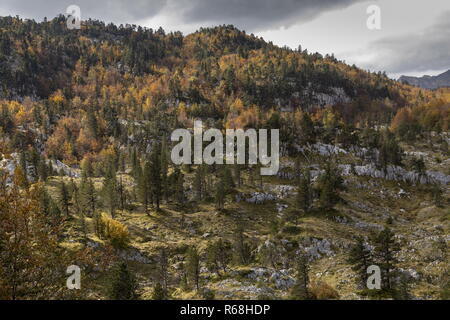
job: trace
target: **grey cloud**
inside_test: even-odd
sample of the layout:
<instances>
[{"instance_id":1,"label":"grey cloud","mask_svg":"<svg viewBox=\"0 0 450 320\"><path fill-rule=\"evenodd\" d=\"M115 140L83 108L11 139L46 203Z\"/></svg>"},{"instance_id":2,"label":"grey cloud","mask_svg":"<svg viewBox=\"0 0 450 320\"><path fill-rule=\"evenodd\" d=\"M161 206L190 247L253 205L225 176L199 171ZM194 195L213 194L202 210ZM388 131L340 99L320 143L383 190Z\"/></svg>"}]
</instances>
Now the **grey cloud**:
<instances>
[{"instance_id":1,"label":"grey cloud","mask_svg":"<svg viewBox=\"0 0 450 320\"><path fill-rule=\"evenodd\" d=\"M132 23L139 20L152 17L159 13L167 4L167 0L109 0L105 1L87 0L2 0L0 6L2 10L13 16L18 15L39 20L45 17L52 18L60 14L65 14L66 8L70 5L78 5L81 9L82 15L82 19L91 18L95 18L109 22L122 23Z\"/></svg>"},{"instance_id":2,"label":"grey cloud","mask_svg":"<svg viewBox=\"0 0 450 320\"><path fill-rule=\"evenodd\" d=\"M91 17L118 23L133 22L153 17L159 13L165 8L169 8L166 13L172 17L187 24L232 24L249 31L258 31L267 30L283 26L287 27L293 24L309 21L326 11L344 8L350 5L365 0L146 0L128 0L109 0L105 1L85 0L51 0L47 1L41 0L2 0L0 7L14 15L18 14L23 16L41 19L45 16L50 18L60 13L64 13L67 6L73 4L80 6L84 18Z\"/></svg>"},{"instance_id":3,"label":"grey cloud","mask_svg":"<svg viewBox=\"0 0 450 320\"><path fill-rule=\"evenodd\" d=\"M312 20L325 11L345 8L357 2L364 2L364 0L258 0L182 0L186 9L182 12L181 17L185 23L212 23L216 24L220 23L233 24L245 30L252 31L261 31L281 27L288 27L292 25Z\"/></svg>"},{"instance_id":4,"label":"grey cloud","mask_svg":"<svg viewBox=\"0 0 450 320\"><path fill-rule=\"evenodd\" d=\"M450 68L450 11L446 11L434 25L419 33L393 37L385 38L372 43L368 49L369 52L378 52L372 63L367 64L367 67L374 70L385 70L391 73L403 73L413 71L421 72L431 70L446 70Z\"/></svg>"}]
</instances>

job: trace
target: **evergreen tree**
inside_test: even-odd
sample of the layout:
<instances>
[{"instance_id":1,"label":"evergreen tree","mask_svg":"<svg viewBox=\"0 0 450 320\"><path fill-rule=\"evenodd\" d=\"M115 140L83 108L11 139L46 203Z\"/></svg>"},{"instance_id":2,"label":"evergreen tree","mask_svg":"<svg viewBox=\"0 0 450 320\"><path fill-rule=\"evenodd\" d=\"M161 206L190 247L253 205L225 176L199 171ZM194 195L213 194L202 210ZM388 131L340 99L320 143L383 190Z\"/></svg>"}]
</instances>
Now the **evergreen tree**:
<instances>
[{"instance_id":1,"label":"evergreen tree","mask_svg":"<svg viewBox=\"0 0 450 320\"><path fill-rule=\"evenodd\" d=\"M251 249L250 244L246 241L246 237L244 233L243 226L239 224L234 233L234 250L235 262L238 264L246 265L250 263L251 257Z\"/></svg>"},{"instance_id":2,"label":"evergreen tree","mask_svg":"<svg viewBox=\"0 0 450 320\"><path fill-rule=\"evenodd\" d=\"M297 193L297 204L300 209L305 213L309 212L312 202L311 178L310 170L311 169L307 168L306 168L302 174L301 174L298 182Z\"/></svg>"},{"instance_id":3,"label":"evergreen tree","mask_svg":"<svg viewBox=\"0 0 450 320\"><path fill-rule=\"evenodd\" d=\"M322 208L326 210L330 210L339 202L340 198L339 192L344 189L343 184L343 180L337 167L333 166L329 163L327 163L324 174L319 177L319 189L320 195L319 200Z\"/></svg>"},{"instance_id":4,"label":"evergreen tree","mask_svg":"<svg viewBox=\"0 0 450 320\"><path fill-rule=\"evenodd\" d=\"M164 249L164 248L160 250L157 261L158 261L158 271L159 283L161 284L164 294L164 296L167 296L169 279L169 268L168 255L166 249Z\"/></svg>"},{"instance_id":5,"label":"evergreen tree","mask_svg":"<svg viewBox=\"0 0 450 320\"><path fill-rule=\"evenodd\" d=\"M161 210L160 209L161 191L162 184L161 175L161 159L160 157L161 147L158 143L153 149L150 158L150 173L151 185L150 185L152 196L152 201L156 206L157 211Z\"/></svg>"},{"instance_id":6,"label":"evergreen tree","mask_svg":"<svg viewBox=\"0 0 450 320\"><path fill-rule=\"evenodd\" d=\"M92 180L92 178L88 178L85 176L83 176L82 179L80 186L80 195L81 207L83 211L87 213L91 217L93 217L95 213L97 201L97 195L94 184Z\"/></svg>"},{"instance_id":7,"label":"evergreen tree","mask_svg":"<svg viewBox=\"0 0 450 320\"><path fill-rule=\"evenodd\" d=\"M203 200L204 194L204 177L203 166L198 166L195 172L193 186L195 194L195 198L198 202L199 201Z\"/></svg>"},{"instance_id":8,"label":"evergreen tree","mask_svg":"<svg viewBox=\"0 0 450 320\"><path fill-rule=\"evenodd\" d=\"M183 205L185 201L184 188L184 176L180 169L176 167L174 174L175 194L176 200L179 205Z\"/></svg>"},{"instance_id":9,"label":"evergreen tree","mask_svg":"<svg viewBox=\"0 0 450 320\"><path fill-rule=\"evenodd\" d=\"M381 144L379 152L379 163L385 171L389 164L394 165L401 165L403 151L402 151L395 138L395 135L388 130L387 130L382 134Z\"/></svg>"},{"instance_id":10,"label":"evergreen tree","mask_svg":"<svg viewBox=\"0 0 450 320\"><path fill-rule=\"evenodd\" d=\"M242 165L236 164L234 166L234 174L237 187L240 188L242 183L241 172L242 169L241 166Z\"/></svg>"},{"instance_id":11,"label":"evergreen tree","mask_svg":"<svg viewBox=\"0 0 450 320\"><path fill-rule=\"evenodd\" d=\"M400 251L400 247L395 238L395 234L389 228L385 228L377 235L375 237L373 241L374 245L374 255L376 264L379 266L382 272L382 282L383 288L391 292L394 288L394 277L397 272L396 264L397 266L398 261L396 257L396 252Z\"/></svg>"},{"instance_id":12,"label":"evergreen tree","mask_svg":"<svg viewBox=\"0 0 450 320\"><path fill-rule=\"evenodd\" d=\"M118 186L119 200L120 211L121 209L122 211L125 209L126 195L125 190L126 192L125 187L123 183L123 178L121 173L119 176Z\"/></svg>"},{"instance_id":13,"label":"evergreen tree","mask_svg":"<svg viewBox=\"0 0 450 320\"><path fill-rule=\"evenodd\" d=\"M310 281L309 274L310 268L308 258L305 254L301 253L297 259L296 268L296 282L292 290L292 298L299 300L306 300L311 298L309 290L309 285Z\"/></svg>"},{"instance_id":14,"label":"evergreen tree","mask_svg":"<svg viewBox=\"0 0 450 320\"><path fill-rule=\"evenodd\" d=\"M146 161L142 169L140 165L136 167L135 172L135 179L137 182L137 194L139 201L143 204L145 212L148 214L148 207L150 202L151 196L151 190L150 185L151 181L150 172L150 162Z\"/></svg>"},{"instance_id":15,"label":"evergreen tree","mask_svg":"<svg viewBox=\"0 0 450 320\"><path fill-rule=\"evenodd\" d=\"M168 153L166 141L165 137L163 137L161 147L160 165L161 167L161 193L165 201L167 202L169 197L169 191L168 170Z\"/></svg>"},{"instance_id":16,"label":"evergreen tree","mask_svg":"<svg viewBox=\"0 0 450 320\"><path fill-rule=\"evenodd\" d=\"M358 237L355 245L350 250L348 259L348 263L352 265L352 270L357 273L361 287L365 287L367 283L368 276L367 271L369 266L373 265L371 252L366 245L364 240L362 237Z\"/></svg>"},{"instance_id":17,"label":"evergreen tree","mask_svg":"<svg viewBox=\"0 0 450 320\"><path fill-rule=\"evenodd\" d=\"M115 300L136 300L139 296L137 292L138 285L134 275L131 272L125 262L121 262L113 268L110 282L110 286L108 289L108 295L110 299Z\"/></svg>"},{"instance_id":18,"label":"evergreen tree","mask_svg":"<svg viewBox=\"0 0 450 320\"><path fill-rule=\"evenodd\" d=\"M66 184L62 181L59 186L59 201L61 208L67 218L70 214L69 208L71 205L69 191Z\"/></svg>"},{"instance_id":19,"label":"evergreen tree","mask_svg":"<svg viewBox=\"0 0 450 320\"><path fill-rule=\"evenodd\" d=\"M153 290L152 297L151 299L153 300L157 300L161 301L162 300L166 300L167 298L166 292L164 290L161 284L162 283L157 282Z\"/></svg>"},{"instance_id":20,"label":"evergreen tree","mask_svg":"<svg viewBox=\"0 0 450 320\"><path fill-rule=\"evenodd\" d=\"M194 284L197 291L199 290L200 270L200 256L198 251L196 247L192 247L188 250L187 254L187 258L186 265L187 274L190 280Z\"/></svg>"},{"instance_id":21,"label":"evergreen tree","mask_svg":"<svg viewBox=\"0 0 450 320\"><path fill-rule=\"evenodd\" d=\"M216 194L215 192L216 208L218 210L222 210L224 209L226 193L225 192L225 183L223 179L221 178L216 184Z\"/></svg>"},{"instance_id":22,"label":"evergreen tree","mask_svg":"<svg viewBox=\"0 0 450 320\"><path fill-rule=\"evenodd\" d=\"M47 181L47 179L50 174L50 170L47 165L45 161L46 160L41 159L38 164L37 170L39 178L40 181L45 182Z\"/></svg>"},{"instance_id":23,"label":"evergreen tree","mask_svg":"<svg viewBox=\"0 0 450 320\"><path fill-rule=\"evenodd\" d=\"M435 206L440 207L443 205L443 191L439 184L438 183L434 183L432 186L432 195Z\"/></svg>"},{"instance_id":24,"label":"evergreen tree","mask_svg":"<svg viewBox=\"0 0 450 320\"><path fill-rule=\"evenodd\" d=\"M211 270L219 275L221 270L224 273L226 273L227 267L231 260L231 245L227 242L221 239L216 240L218 241L210 242L206 250L206 264L209 270Z\"/></svg>"},{"instance_id":25,"label":"evergreen tree","mask_svg":"<svg viewBox=\"0 0 450 320\"><path fill-rule=\"evenodd\" d=\"M225 189L225 192L227 195L233 192L235 185L231 171L229 167L230 166L225 165L223 169L222 176L223 181Z\"/></svg>"},{"instance_id":26,"label":"evergreen tree","mask_svg":"<svg viewBox=\"0 0 450 320\"><path fill-rule=\"evenodd\" d=\"M117 185L116 172L112 164L110 164L106 172L103 183L102 193L104 202L109 209L110 214L113 219L115 217L115 213L117 206Z\"/></svg>"}]
</instances>

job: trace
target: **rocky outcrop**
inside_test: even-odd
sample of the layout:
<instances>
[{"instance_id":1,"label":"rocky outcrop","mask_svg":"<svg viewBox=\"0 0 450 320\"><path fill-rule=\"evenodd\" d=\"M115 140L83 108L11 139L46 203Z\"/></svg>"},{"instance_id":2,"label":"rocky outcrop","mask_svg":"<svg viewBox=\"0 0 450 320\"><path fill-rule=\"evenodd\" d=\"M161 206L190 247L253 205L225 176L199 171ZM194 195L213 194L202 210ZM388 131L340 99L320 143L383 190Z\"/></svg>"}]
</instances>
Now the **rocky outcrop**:
<instances>
[{"instance_id":1,"label":"rocky outcrop","mask_svg":"<svg viewBox=\"0 0 450 320\"><path fill-rule=\"evenodd\" d=\"M380 178L388 180L399 181L424 184L439 183L443 185L446 185L450 183L450 176L444 174L440 172L432 171L426 171L423 175L413 171L408 171L401 167L389 165L385 170L379 169L373 164L363 166L354 166L353 169L351 165L340 165L339 167L341 170L343 175L350 175L354 173L359 176L369 176L373 178Z\"/></svg>"},{"instance_id":2,"label":"rocky outcrop","mask_svg":"<svg viewBox=\"0 0 450 320\"><path fill-rule=\"evenodd\" d=\"M239 202L244 201L248 203L257 204L263 204L268 202L277 200L276 196L270 193L256 192L253 193L249 195L241 193L236 196L236 202Z\"/></svg>"}]
</instances>

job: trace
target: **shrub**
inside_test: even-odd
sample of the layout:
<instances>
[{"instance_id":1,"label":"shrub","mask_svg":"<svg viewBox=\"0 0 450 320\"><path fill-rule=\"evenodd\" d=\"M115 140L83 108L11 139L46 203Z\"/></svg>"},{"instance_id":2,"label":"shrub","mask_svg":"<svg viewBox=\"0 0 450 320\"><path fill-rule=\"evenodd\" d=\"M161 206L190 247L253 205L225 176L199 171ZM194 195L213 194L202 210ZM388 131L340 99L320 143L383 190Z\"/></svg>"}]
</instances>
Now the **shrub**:
<instances>
[{"instance_id":1,"label":"shrub","mask_svg":"<svg viewBox=\"0 0 450 320\"><path fill-rule=\"evenodd\" d=\"M102 215L99 222L102 236L109 240L112 246L116 248L125 248L128 244L130 240L130 236L127 227L118 221L110 218L105 215Z\"/></svg>"},{"instance_id":2,"label":"shrub","mask_svg":"<svg viewBox=\"0 0 450 320\"><path fill-rule=\"evenodd\" d=\"M282 232L288 234L295 235L300 233L301 231L301 230L298 226L292 225L288 224L290 225L287 225L282 228Z\"/></svg>"},{"instance_id":3,"label":"shrub","mask_svg":"<svg viewBox=\"0 0 450 320\"><path fill-rule=\"evenodd\" d=\"M339 299L339 295L337 291L329 285L327 283L319 281L312 284L310 290L311 293L314 298L320 300L326 300Z\"/></svg>"},{"instance_id":4,"label":"shrub","mask_svg":"<svg viewBox=\"0 0 450 320\"><path fill-rule=\"evenodd\" d=\"M202 298L205 300L214 300L215 298L215 292L213 290L205 288L205 289L202 290Z\"/></svg>"}]
</instances>

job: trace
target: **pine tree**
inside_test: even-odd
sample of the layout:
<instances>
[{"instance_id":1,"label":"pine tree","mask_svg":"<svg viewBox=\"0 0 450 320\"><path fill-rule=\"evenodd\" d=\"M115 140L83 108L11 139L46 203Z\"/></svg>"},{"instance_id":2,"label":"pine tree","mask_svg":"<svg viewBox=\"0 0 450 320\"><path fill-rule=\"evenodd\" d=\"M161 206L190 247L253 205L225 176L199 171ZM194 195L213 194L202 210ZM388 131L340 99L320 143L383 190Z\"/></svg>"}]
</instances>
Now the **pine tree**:
<instances>
[{"instance_id":1,"label":"pine tree","mask_svg":"<svg viewBox=\"0 0 450 320\"><path fill-rule=\"evenodd\" d=\"M204 194L204 179L203 168L204 167L200 166L196 168L194 179L193 186L195 193L195 198L198 202L199 201L203 200Z\"/></svg>"},{"instance_id":2,"label":"pine tree","mask_svg":"<svg viewBox=\"0 0 450 320\"><path fill-rule=\"evenodd\" d=\"M210 242L206 250L206 264L209 270L211 270L219 275L221 270L224 273L226 273L227 267L231 260L231 245L227 242L221 239L216 240L218 241Z\"/></svg>"},{"instance_id":3,"label":"pine tree","mask_svg":"<svg viewBox=\"0 0 450 320\"><path fill-rule=\"evenodd\" d=\"M138 298L137 290L138 286L134 275L130 271L126 263L123 262L118 264L113 268L108 293L109 298L113 300L134 300Z\"/></svg>"},{"instance_id":4,"label":"pine tree","mask_svg":"<svg viewBox=\"0 0 450 320\"><path fill-rule=\"evenodd\" d=\"M117 206L117 185L116 172L112 164L110 164L107 170L104 178L102 191L103 199L106 205L109 209L110 214L113 219L115 217L115 213Z\"/></svg>"},{"instance_id":5,"label":"pine tree","mask_svg":"<svg viewBox=\"0 0 450 320\"><path fill-rule=\"evenodd\" d=\"M187 255L186 268L187 274L190 280L194 284L197 291L199 290L200 272L200 257L198 251L196 247L192 247L188 250Z\"/></svg>"},{"instance_id":6,"label":"pine tree","mask_svg":"<svg viewBox=\"0 0 450 320\"><path fill-rule=\"evenodd\" d=\"M162 286L163 291L166 297L168 291L169 275L169 266L168 255L166 249L162 248L159 253L157 260L158 264L158 271L159 282Z\"/></svg>"},{"instance_id":7,"label":"pine tree","mask_svg":"<svg viewBox=\"0 0 450 320\"><path fill-rule=\"evenodd\" d=\"M162 185L161 174L161 159L160 157L161 147L158 143L153 149L150 158L150 172L151 184L152 202L156 204L156 208L158 212L160 210L161 190Z\"/></svg>"},{"instance_id":8,"label":"pine tree","mask_svg":"<svg viewBox=\"0 0 450 320\"><path fill-rule=\"evenodd\" d=\"M241 165L237 164L235 165L234 166L234 174L237 187L240 188L242 183L241 173L242 167L241 169Z\"/></svg>"},{"instance_id":9,"label":"pine tree","mask_svg":"<svg viewBox=\"0 0 450 320\"><path fill-rule=\"evenodd\" d=\"M123 178L121 173L119 176L118 186L119 200L120 211L121 210L123 211L125 208L125 203L126 199L125 196L125 187L123 183Z\"/></svg>"},{"instance_id":10,"label":"pine tree","mask_svg":"<svg viewBox=\"0 0 450 320\"><path fill-rule=\"evenodd\" d=\"M224 183L223 179L219 179L219 180L216 184L216 191L215 195L216 207L217 210L224 210L226 192L225 191L225 181Z\"/></svg>"},{"instance_id":11,"label":"pine tree","mask_svg":"<svg viewBox=\"0 0 450 320\"><path fill-rule=\"evenodd\" d=\"M229 167L225 165L223 169L222 175L224 175L222 177L225 189L225 191L227 195L231 193L232 193L233 189L234 191L235 185L231 171Z\"/></svg>"},{"instance_id":12,"label":"pine tree","mask_svg":"<svg viewBox=\"0 0 450 320\"><path fill-rule=\"evenodd\" d=\"M352 270L357 273L361 287L367 286L366 285L368 277L367 271L369 266L373 265L371 252L366 245L364 240L362 237L358 237L355 245L350 250L348 259L348 263L352 265Z\"/></svg>"},{"instance_id":13,"label":"pine tree","mask_svg":"<svg viewBox=\"0 0 450 320\"><path fill-rule=\"evenodd\" d=\"M438 183L434 183L432 187L432 195L435 206L440 207L442 207L443 201L443 191L439 184Z\"/></svg>"},{"instance_id":14,"label":"pine tree","mask_svg":"<svg viewBox=\"0 0 450 320\"><path fill-rule=\"evenodd\" d=\"M310 169L306 168L299 178L297 190L297 204L300 209L305 213L309 212L309 211L311 207L312 199L311 182L311 178Z\"/></svg>"},{"instance_id":15,"label":"pine tree","mask_svg":"<svg viewBox=\"0 0 450 320\"><path fill-rule=\"evenodd\" d=\"M75 214L78 215L79 215L82 210L82 206L80 198L80 191L72 178L71 180L70 189L72 194L71 197L71 202L74 209L73 209Z\"/></svg>"},{"instance_id":16,"label":"pine tree","mask_svg":"<svg viewBox=\"0 0 450 320\"><path fill-rule=\"evenodd\" d=\"M66 184L63 182L61 182L59 188L59 202L62 209L62 210L67 218L70 214L69 208L71 205L69 191Z\"/></svg>"},{"instance_id":17,"label":"pine tree","mask_svg":"<svg viewBox=\"0 0 450 320\"><path fill-rule=\"evenodd\" d=\"M168 170L168 152L165 137L163 137L161 147L160 165L161 167L161 192L164 199L167 203L169 196L169 191Z\"/></svg>"},{"instance_id":18,"label":"pine tree","mask_svg":"<svg viewBox=\"0 0 450 320\"><path fill-rule=\"evenodd\" d=\"M309 274L310 268L308 258L305 253L301 253L297 259L296 264L296 282L292 290L292 298L299 300L306 300L311 298L309 290L309 282L310 284Z\"/></svg>"},{"instance_id":19,"label":"pine tree","mask_svg":"<svg viewBox=\"0 0 450 320\"><path fill-rule=\"evenodd\" d=\"M381 144L379 152L379 163L385 171L389 164L394 165L402 165L402 156L403 152L396 140L394 135L388 129L382 134Z\"/></svg>"},{"instance_id":20,"label":"pine tree","mask_svg":"<svg viewBox=\"0 0 450 320\"><path fill-rule=\"evenodd\" d=\"M238 264L246 265L250 263L251 257L251 248L249 244L246 240L246 236L245 236L243 228L241 224L239 224L235 230L234 235L234 250L235 262Z\"/></svg>"},{"instance_id":21,"label":"pine tree","mask_svg":"<svg viewBox=\"0 0 450 320\"><path fill-rule=\"evenodd\" d=\"M165 292L161 283L157 282L153 290L152 296L151 299L160 301L162 300L166 300L167 298L166 292Z\"/></svg>"},{"instance_id":22,"label":"pine tree","mask_svg":"<svg viewBox=\"0 0 450 320\"><path fill-rule=\"evenodd\" d=\"M90 217L93 217L95 213L97 201L97 195L94 184L92 180L92 178L88 178L84 176L83 175L82 180L80 186L80 196L81 206L83 211L87 212Z\"/></svg>"},{"instance_id":23,"label":"pine tree","mask_svg":"<svg viewBox=\"0 0 450 320\"><path fill-rule=\"evenodd\" d=\"M394 289L394 277L397 271L396 264L397 266L398 261L396 257L396 252L400 251L400 247L395 238L395 234L389 228L385 228L377 235L375 237L373 241L374 245L374 255L376 264L379 266L382 272L382 279L383 289L390 291Z\"/></svg>"},{"instance_id":24,"label":"pine tree","mask_svg":"<svg viewBox=\"0 0 450 320\"><path fill-rule=\"evenodd\" d=\"M40 181L45 182L46 182L48 177L50 173L50 171L47 165L46 164L45 160L41 159L38 164L37 170L39 178Z\"/></svg>"},{"instance_id":25,"label":"pine tree","mask_svg":"<svg viewBox=\"0 0 450 320\"><path fill-rule=\"evenodd\" d=\"M143 204L145 212L148 214L148 208L150 200L150 196L151 191L150 186L151 181L150 178L150 162L146 161L142 169L139 164L135 169L135 177L137 188L137 196L140 202Z\"/></svg>"},{"instance_id":26,"label":"pine tree","mask_svg":"<svg viewBox=\"0 0 450 320\"><path fill-rule=\"evenodd\" d=\"M176 167L174 175L175 191L175 195L178 205L183 205L185 201L184 188L184 176L180 169Z\"/></svg>"},{"instance_id":27,"label":"pine tree","mask_svg":"<svg viewBox=\"0 0 450 320\"><path fill-rule=\"evenodd\" d=\"M324 174L319 177L319 189L320 195L319 200L322 208L326 210L330 210L339 202L340 198L339 192L344 189L343 184L343 180L337 167L333 166L329 163L327 163Z\"/></svg>"},{"instance_id":28,"label":"pine tree","mask_svg":"<svg viewBox=\"0 0 450 320\"><path fill-rule=\"evenodd\" d=\"M402 273L399 277L398 282L396 286L396 289L393 295L394 299L399 300L410 300L411 298L410 287L410 283L408 279L408 276Z\"/></svg>"}]
</instances>

